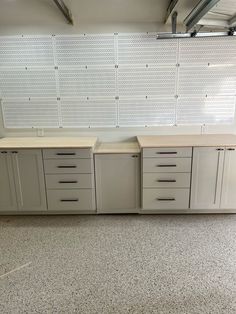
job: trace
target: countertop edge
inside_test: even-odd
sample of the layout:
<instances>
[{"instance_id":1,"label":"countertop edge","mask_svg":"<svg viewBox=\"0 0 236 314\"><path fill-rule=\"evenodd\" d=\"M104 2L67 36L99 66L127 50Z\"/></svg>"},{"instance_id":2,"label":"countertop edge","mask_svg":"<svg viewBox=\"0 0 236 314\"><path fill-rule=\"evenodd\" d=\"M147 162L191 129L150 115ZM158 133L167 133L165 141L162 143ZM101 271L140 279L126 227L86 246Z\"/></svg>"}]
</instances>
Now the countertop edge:
<instances>
[{"instance_id":1,"label":"countertop edge","mask_svg":"<svg viewBox=\"0 0 236 314\"><path fill-rule=\"evenodd\" d=\"M236 134L212 134L198 135L194 134L192 135L177 135L143 136L137 136L137 140L141 149L148 148L158 148L179 147L217 147L215 146L224 147L231 147L236 146ZM167 143L163 143L163 139L165 139Z\"/></svg>"}]
</instances>

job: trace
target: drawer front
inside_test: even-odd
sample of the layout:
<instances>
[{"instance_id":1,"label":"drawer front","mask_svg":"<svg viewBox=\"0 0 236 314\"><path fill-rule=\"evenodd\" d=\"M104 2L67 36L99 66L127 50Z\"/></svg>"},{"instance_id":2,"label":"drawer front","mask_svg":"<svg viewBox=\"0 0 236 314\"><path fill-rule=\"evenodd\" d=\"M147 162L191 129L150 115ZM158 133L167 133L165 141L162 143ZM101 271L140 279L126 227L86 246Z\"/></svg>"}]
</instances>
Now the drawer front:
<instances>
[{"instance_id":1,"label":"drawer front","mask_svg":"<svg viewBox=\"0 0 236 314\"><path fill-rule=\"evenodd\" d=\"M157 188L190 188L190 173L144 173L143 176L143 187L150 188L156 187Z\"/></svg>"},{"instance_id":2,"label":"drawer front","mask_svg":"<svg viewBox=\"0 0 236 314\"><path fill-rule=\"evenodd\" d=\"M47 175L46 176L46 183L47 189L69 189L88 188L93 188L93 185L92 174L49 174Z\"/></svg>"},{"instance_id":3,"label":"drawer front","mask_svg":"<svg viewBox=\"0 0 236 314\"><path fill-rule=\"evenodd\" d=\"M67 174L74 173L74 174L79 173L93 173L92 160L90 159L70 159L72 160L66 159L47 159L49 160L44 160L44 166L45 172L46 174L67 173Z\"/></svg>"},{"instance_id":4,"label":"drawer front","mask_svg":"<svg viewBox=\"0 0 236 314\"><path fill-rule=\"evenodd\" d=\"M188 209L189 207L189 189L144 189L143 192L143 209L150 210L177 210Z\"/></svg>"},{"instance_id":5,"label":"drawer front","mask_svg":"<svg viewBox=\"0 0 236 314\"><path fill-rule=\"evenodd\" d=\"M186 147L180 148L182 147L178 147L176 148L144 148L143 151L143 157L155 157L162 158L166 157L170 158L179 157L191 157L192 155L192 147Z\"/></svg>"},{"instance_id":6,"label":"drawer front","mask_svg":"<svg viewBox=\"0 0 236 314\"><path fill-rule=\"evenodd\" d=\"M72 158L91 158L92 156L92 154L91 149L87 148L83 149L84 148L78 149L66 149L60 148L62 149L43 149L43 158L46 159L65 158L71 159Z\"/></svg>"},{"instance_id":7,"label":"drawer front","mask_svg":"<svg viewBox=\"0 0 236 314\"><path fill-rule=\"evenodd\" d=\"M162 172L160 173L167 172L191 172L191 158L144 158L143 161L143 172Z\"/></svg>"},{"instance_id":8,"label":"drawer front","mask_svg":"<svg viewBox=\"0 0 236 314\"><path fill-rule=\"evenodd\" d=\"M81 190L49 190L47 191L48 201L48 210L55 211L78 211L95 210L93 191L92 189L85 189Z\"/></svg>"}]
</instances>

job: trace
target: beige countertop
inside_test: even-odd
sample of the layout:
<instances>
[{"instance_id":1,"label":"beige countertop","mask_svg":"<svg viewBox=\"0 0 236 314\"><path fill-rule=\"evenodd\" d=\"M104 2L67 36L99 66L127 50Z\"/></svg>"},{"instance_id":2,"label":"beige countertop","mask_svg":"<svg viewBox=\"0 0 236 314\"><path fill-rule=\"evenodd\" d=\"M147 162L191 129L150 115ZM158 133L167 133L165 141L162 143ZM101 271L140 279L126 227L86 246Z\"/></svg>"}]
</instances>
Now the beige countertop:
<instances>
[{"instance_id":1,"label":"beige countertop","mask_svg":"<svg viewBox=\"0 0 236 314\"><path fill-rule=\"evenodd\" d=\"M125 153L140 153L140 148L137 142L116 142L118 143L110 142L112 143L109 142L105 143L98 143L94 151L94 153L100 154Z\"/></svg>"},{"instance_id":2,"label":"beige countertop","mask_svg":"<svg viewBox=\"0 0 236 314\"><path fill-rule=\"evenodd\" d=\"M236 146L236 135L230 134L205 134L203 135L171 135L149 136L137 136L137 140L141 148L162 147L179 147L200 146L213 146L211 147L220 146Z\"/></svg>"},{"instance_id":3,"label":"beige countertop","mask_svg":"<svg viewBox=\"0 0 236 314\"><path fill-rule=\"evenodd\" d=\"M97 143L97 137L26 137L22 138L12 137L4 138L0 139L0 149L41 148L90 148L94 149L94 152L99 154L120 153L140 153L140 148L157 147L178 147L201 146L236 146L236 135L230 134L206 134L202 135L174 135L138 136L137 138L138 142L115 142Z\"/></svg>"},{"instance_id":4,"label":"beige countertop","mask_svg":"<svg viewBox=\"0 0 236 314\"><path fill-rule=\"evenodd\" d=\"M23 138L19 137L20 138L14 137L16 138L6 137L8 138L4 138L0 139L0 149L10 149L15 148L13 149L28 148L94 148L97 141L97 137L27 137Z\"/></svg>"}]
</instances>

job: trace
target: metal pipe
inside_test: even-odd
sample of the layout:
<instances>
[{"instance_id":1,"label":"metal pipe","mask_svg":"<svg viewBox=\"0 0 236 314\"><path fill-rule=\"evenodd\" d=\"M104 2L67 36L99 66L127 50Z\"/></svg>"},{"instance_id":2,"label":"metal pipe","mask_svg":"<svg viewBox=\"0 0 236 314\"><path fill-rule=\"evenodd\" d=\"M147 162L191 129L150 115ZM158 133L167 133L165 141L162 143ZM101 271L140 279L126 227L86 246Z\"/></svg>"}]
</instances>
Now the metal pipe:
<instances>
[{"instance_id":1,"label":"metal pipe","mask_svg":"<svg viewBox=\"0 0 236 314\"><path fill-rule=\"evenodd\" d=\"M234 33L224 32L217 32L199 33L194 34L194 36L192 35L193 33L178 33L174 34L170 33L163 33L157 34L157 39L161 39L184 38L195 38L212 37L225 37L230 35L231 36L236 36L236 31L232 32Z\"/></svg>"},{"instance_id":2,"label":"metal pipe","mask_svg":"<svg viewBox=\"0 0 236 314\"><path fill-rule=\"evenodd\" d=\"M70 11L66 5L63 0L53 0L53 1L61 12L66 19L68 23L73 25L73 19Z\"/></svg>"},{"instance_id":3,"label":"metal pipe","mask_svg":"<svg viewBox=\"0 0 236 314\"><path fill-rule=\"evenodd\" d=\"M171 19L172 23L172 33L175 34L176 34L177 28L177 19L178 13L175 11L172 15Z\"/></svg>"},{"instance_id":4,"label":"metal pipe","mask_svg":"<svg viewBox=\"0 0 236 314\"><path fill-rule=\"evenodd\" d=\"M168 20L176 6L179 1L180 0L171 0L168 7L165 19L165 24L166 24Z\"/></svg>"}]
</instances>

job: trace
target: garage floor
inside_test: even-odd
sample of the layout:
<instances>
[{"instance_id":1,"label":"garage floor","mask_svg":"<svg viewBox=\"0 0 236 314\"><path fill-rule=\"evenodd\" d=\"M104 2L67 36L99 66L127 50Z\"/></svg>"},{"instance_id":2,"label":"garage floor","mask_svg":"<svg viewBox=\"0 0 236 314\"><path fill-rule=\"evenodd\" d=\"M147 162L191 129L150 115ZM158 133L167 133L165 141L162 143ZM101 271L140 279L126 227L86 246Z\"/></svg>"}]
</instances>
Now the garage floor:
<instances>
[{"instance_id":1,"label":"garage floor","mask_svg":"<svg viewBox=\"0 0 236 314\"><path fill-rule=\"evenodd\" d=\"M236 314L236 215L186 215L170 216L107 215L105 216L56 216L0 217L0 313L77 313L81 314L124 313L164 313L185 314L197 313Z\"/></svg>"}]
</instances>

